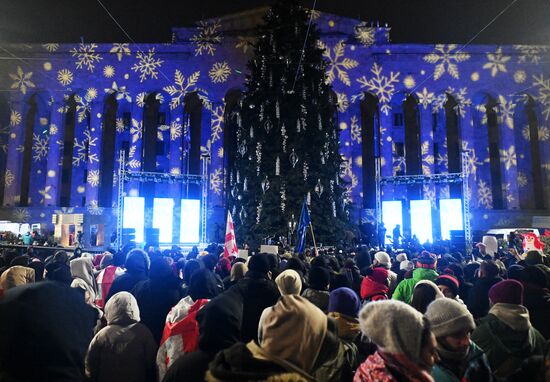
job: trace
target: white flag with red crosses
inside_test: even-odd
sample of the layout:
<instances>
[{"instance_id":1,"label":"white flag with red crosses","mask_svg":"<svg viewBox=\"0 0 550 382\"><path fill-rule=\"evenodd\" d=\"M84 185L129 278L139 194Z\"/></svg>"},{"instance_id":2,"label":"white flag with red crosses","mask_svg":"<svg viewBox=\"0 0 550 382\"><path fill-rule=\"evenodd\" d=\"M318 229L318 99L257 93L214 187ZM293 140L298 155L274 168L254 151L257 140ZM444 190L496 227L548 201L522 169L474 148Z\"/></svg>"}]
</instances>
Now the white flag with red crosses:
<instances>
[{"instance_id":1,"label":"white flag with red crosses","mask_svg":"<svg viewBox=\"0 0 550 382\"><path fill-rule=\"evenodd\" d=\"M235 236L233 220L232 219L231 214L228 210L228 212L225 237L224 254L225 259L230 256L238 256L238 249Z\"/></svg>"}]
</instances>

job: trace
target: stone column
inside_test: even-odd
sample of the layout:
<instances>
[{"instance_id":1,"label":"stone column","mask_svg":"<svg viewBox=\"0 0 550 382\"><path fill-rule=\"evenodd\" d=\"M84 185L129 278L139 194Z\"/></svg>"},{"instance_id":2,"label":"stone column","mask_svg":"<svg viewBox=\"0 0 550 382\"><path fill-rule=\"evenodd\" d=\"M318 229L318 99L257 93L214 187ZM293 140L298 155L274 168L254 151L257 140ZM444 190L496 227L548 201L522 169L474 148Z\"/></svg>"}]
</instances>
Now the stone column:
<instances>
[{"instance_id":1,"label":"stone column","mask_svg":"<svg viewBox=\"0 0 550 382\"><path fill-rule=\"evenodd\" d=\"M514 104L512 100L508 100L503 96L499 96L499 102L498 118L500 141L500 156L502 177L503 197L505 204L507 210L515 210L519 209L519 198L517 156L522 154L516 152L515 144L514 125L514 120L512 112Z\"/></svg>"},{"instance_id":2,"label":"stone column","mask_svg":"<svg viewBox=\"0 0 550 382\"><path fill-rule=\"evenodd\" d=\"M141 171L142 163L142 143L144 128L143 116L144 110L137 103L133 103L131 112L132 116L130 131L130 146L129 153L126 159L126 171ZM140 186L139 182L133 181L126 183L125 188L127 196L139 196L139 190Z\"/></svg>"},{"instance_id":3,"label":"stone column","mask_svg":"<svg viewBox=\"0 0 550 382\"><path fill-rule=\"evenodd\" d=\"M390 111L386 113L380 109L381 105L379 103L380 133L380 143L381 165L381 177L389 177L393 176L393 155L392 144L393 146L392 137L392 120ZM381 186L382 200L392 200L394 187L391 185L386 185L382 187Z\"/></svg>"},{"instance_id":4,"label":"stone column","mask_svg":"<svg viewBox=\"0 0 550 382\"><path fill-rule=\"evenodd\" d=\"M11 112L10 119L10 132L8 144L6 167L4 177L5 187L3 204L7 206L14 206L19 203L21 184L21 173L23 157L25 126L25 120L26 104L21 100L11 100L10 105Z\"/></svg>"},{"instance_id":5,"label":"stone column","mask_svg":"<svg viewBox=\"0 0 550 382\"><path fill-rule=\"evenodd\" d=\"M432 175L435 171L435 164L433 138L433 114L431 105L426 104L420 108L420 135L421 145L422 175ZM423 198L431 201L433 207L435 207L436 196L434 184L425 184L423 187Z\"/></svg>"},{"instance_id":6,"label":"stone column","mask_svg":"<svg viewBox=\"0 0 550 382\"><path fill-rule=\"evenodd\" d=\"M60 182L62 175L62 168L63 146L65 131L65 117L66 107L65 102L62 100L54 100L51 106L49 133L49 147L47 159L47 175L45 187L48 190L51 197L45 204L55 206L59 205L59 192Z\"/></svg>"},{"instance_id":7,"label":"stone column","mask_svg":"<svg viewBox=\"0 0 550 382\"><path fill-rule=\"evenodd\" d=\"M95 102L91 104L90 115L90 136L88 144L87 174L86 183L86 206L95 207L99 207L99 188L101 176L100 160L102 153L102 140L103 118L103 103L99 102Z\"/></svg>"}]
</instances>

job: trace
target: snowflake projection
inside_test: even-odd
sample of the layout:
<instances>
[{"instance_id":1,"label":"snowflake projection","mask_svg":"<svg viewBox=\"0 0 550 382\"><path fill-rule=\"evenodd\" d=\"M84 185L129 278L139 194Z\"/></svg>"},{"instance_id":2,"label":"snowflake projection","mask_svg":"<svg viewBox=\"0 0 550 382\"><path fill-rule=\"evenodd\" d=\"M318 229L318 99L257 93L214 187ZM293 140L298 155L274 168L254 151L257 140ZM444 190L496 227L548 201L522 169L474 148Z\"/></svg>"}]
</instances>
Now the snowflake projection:
<instances>
[{"instance_id":1,"label":"snowflake projection","mask_svg":"<svg viewBox=\"0 0 550 382\"><path fill-rule=\"evenodd\" d=\"M88 97L82 97L78 95L75 95L74 99L76 103L76 107L77 117L78 122L81 123L88 117L90 112L91 112L91 106L90 101L92 101L86 98Z\"/></svg>"},{"instance_id":2,"label":"snowflake projection","mask_svg":"<svg viewBox=\"0 0 550 382\"><path fill-rule=\"evenodd\" d=\"M142 138L143 134L143 121L139 121L134 118L132 118L132 124L130 128L130 132L132 139L132 143L135 143Z\"/></svg>"},{"instance_id":3,"label":"snowflake projection","mask_svg":"<svg viewBox=\"0 0 550 382\"><path fill-rule=\"evenodd\" d=\"M158 70L161 66L164 61L155 57L155 48L150 48L147 53L140 51L137 52L136 57L138 61L130 68L135 72L140 74L140 82L145 81L149 77L152 79L158 79Z\"/></svg>"},{"instance_id":4,"label":"snowflake projection","mask_svg":"<svg viewBox=\"0 0 550 382\"><path fill-rule=\"evenodd\" d=\"M182 125L177 121L172 121L170 124L170 139L171 141L175 141L176 140L182 136Z\"/></svg>"},{"instance_id":5,"label":"snowflake projection","mask_svg":"<svg viewBox=\"0 0 550 382\"><path fill-rule=\"evenodd\" d=\"M98 201L96 200L92 200L87 207L87 211L92 215L97 216L99 216L103 214L104 208L100 207Z\"/></svg>"},{"instance_id":6,"label":"snowflake projection","mask_svg":"<svg viewBox=\"0 0 550 382\"><path fill-rule=\"evenodd\" d=\"M517 166L517 158L515 150L515 146L511 145L508 149L501 149L500 151L501 161L504 165L506 170L510 170L512 167Z\"/></svg>"},{"instance_id":7,"label":"snowflake projection","mask_svg":"<svg viewBox=\"0 0 550 382\"><path fill-rule=\"evenodd\" d=\"M90 170L87 175L87 183L92 187L96 187L99 185L100 181L100 170Z\"/></svg>"},{"instance_id":8,"label":"snowflake projection","mask_svg":"<svg viewBox=\"0 0 550 382\"><path fill-rule=\"evenodd\" d=\"M483 180L479 180L478 185L478 206L483 207L487 209L492 209L493 200L491 188Z\"/></svg>"},{"instance_id":9,"label":"snowflake projection","mask_svg":"<svg viewBox=\"0 0 550 382\"><path fill-rule=\"evenodd\" d=\"M72 164L77 167L86 162L87 159L89 163L99 162L97 155L96 153L88 155L88 151L89 147L94 147L97 143L97 137L91 138L90 132L87 129L84 133L84 137L80 142L76 136L74 139L74 150L76 150L76 155L73 156L72 160Z\"/></svg>"},{"instance_id":10,"label":"snowflake projection","mask_svg":"<svg viewBox=\"0 0 550 382\"><path fill-rule=\"evenodd\" d=\"M94 100L97 98L98 94L98 92L96 88L91 87L86 90L85 98L90 101Z\"/></svg>"},{"instance_id":11,"label":"snowflake projection","mask_svg":"<svg viewBox=\"0 0 550 382\"><path fill-rule=\"evenodd\" d=\"M372 46L375 42L375 38L376 28L368 26L367 22L362 22L355 27L355 37L360 43L366 47Z\"/></svg>"},{"instance_id":12,"label":"snowflake projection","mask_svg":"<svg viewBox=\"0 0 550 382\"><path fill-rule=\"evenodd\" d=\"M24 73L23 69L19 66L17 66L15 74L9 73L9 77L14 81L11 86L11 89L19 89L22 94L26 94L28 88L34 88L35 84L31 80L33 72Z\"/></svg>"},{"instance_id":13,"label":"snowflake projection","mask_svg":"<svg viewBox=\"0 0 550 382\"><path fill-rule=\"evenodd\" d=\"M393 163L393 174L394 176L400 174L400 173L404 174L406 170L406 162L405 157L395 157Z\"/></svg>"},{"instance_id":14,"label":"snowflake projection","mask_svg":"<svg viewBox=\"0 0 550 382\"><path fill-rule=\"evenodd\" d=\"M70 85L73 81L73 74L70 70L66 69L62 69L57 72L57 79L60 84L64 86Z\"/></svg>"},{"instance_id":15,"label":"snowflake projection","mask_svg":"<svg viewBox=\"0 0 550 382\"><path fill-rule=\"evenodd\" d=\"M350 177L353 175L352 166L352 158L348 158L344 156L342 156L342 161L340 167L340 176L343 178L347 176Z\"/></svg>"},{"instance_id":16,"label":"snowflake projection","mask_svg":"<svg viewBox=\"0 0 550 382\"><path fill-rule=\"evenodd\" d=\"M545 79L542 73L540 76L533 75L534 83L533 81L533 86L537 88L539 94L534 98L542 104L543 108L542 112L546 120L550 119L550 78Z\"/></svg>"},{"instance_id":17,"label":"snowflake projection","mask_svg":"<svg viewBox=\"0 0 550 382\"><path fill-rule=\"evenodd\" d=\"M147 93L143 92L141 92L136 95L136 105L141 108L143 108L145 105L145 100L147 96Z\"/></svg>"},{"instance_id":18,"label":"snowflake projection","mask_svg":"<svg viewBox=\"0 0 550 382\"><path fill-rule=\"evenodd\" d=\"M337 100L337 108L339 112L343 113L347 110L349 106L349 102L347 94L342 92L343 93L336 92Z\"/></svg>"},{"instance_id":19,"label":"snowflake projection","mask_svg":"<svg viewBox=\"0 0 550 382\"><path fill-rule=\"evenodd\" d=\"M347 70L355 68L359 65L359 62L353 59L344 57L345 53L345 44L344 40L340 40L331 50L323 41L319 41L319 46L323 51L323 56L328 62L326 73L327 77L326 82L331 85L337 77L341 82L348 86L351 86L351 82Z\"/></svg>"},{"instance_id":20,"label":"snowflake projection","mask_svg":"<svg viewBox=\"0 0 550 382\"><path fill-rule=\"evenodd\" d=\"M374 63L371 71L374 75L372 78L368 79L364 76L356 80L361 84L361 88L365 88L376 95L381 105L380 109L384 114L388 115L390 110L391 110L390 101L395 91L395 86L399 81L400 72L390 72L389 77L382 75L383 68L376 63Z\"/></svg>"},{"instance_id":21,"label":"snowflake projection","mask_svg":"<svg viewBox=\"0 0 550 382\"><path fill-rule=\"evenodd\" d=\"M427 88L425 86L422 91L423 92L416 92L416 94L418 98L418 103L424 107L424 109L428 109L429 106L434 102L435 98L434 94L433 92L429 92Z\"/></svg>"},{"instance_id":22,"label":"snowflake projection","mask_svg":"<svg viewBox=\"0 0 550 382\"><path fill-rule=\"evenodd\" d=\"M437 44L433 53L427 55L422 59L431 64L435 64L434 75L434 80L441 78L443 74L448 73L452 78L459 79L458 63L468 60L470 55L459 50L455 51L457 45L453 44L447 45L441 44Z\"/></svg>"},{"instance_id":23,"label":"snowflake projection","mask_svg":"<svg viewBox=\"0 0 550 382\"><path fill-rule=\"evenodd\" d=\"M544 142L549 140L550 138L550 130L548 127L544 126L540 126L539 128L538 126L538 140ZM528 141L530 141L530 127L529 125L525 125L522 129L522 134L524 139Z\"/></svg>"},{"instance_id":24,"label":"snowflake projection","mask_svg":"<svg viewBox=\"0 0 550 382\"><path fill-rule=\"evenodd\" d=\"M498 115L500 123L504 123L508 128L513 129L514 127L514 110L516 105L513 101L509 101L502 95L498 95L499 109L499 115Z\"/></svg>"},{"instance_id":25,"label":"snowflake projection","mask_svg":"<svg viewBox=\"0 0 550 382\"><path fill-rule=\"evenodd\" d=\"M457 91L452 87L448 87L446 91L442 94L437 97L434 102L433 112L436 113L443 109L447 101L449 96L453 97L456 103L456 107L460 116L465 118L467 107L471 106L472 102L468 97L467 92L467 87L461 88Z\"/></svg>"},{"instance_id":26,"label":"snowflake projection","mask_svg":"<svg viewBox=\"0 0 550 382\"><path fill-rule=\"evenodd\" d=\"M115 68L111 65L106 65L103 69L103 76L107 78L112 78L115 74Z\"/></svg>"},{"instance_id":27,"label":"snowflake projection","mask_svg":"<svg viewBox=\"0 0 550 382\"><path fill-rule=\"evenodd\" d=\"M217 157L223 159L224 157L224 151L223 147L219 147L221 148L218 148Z\"/></svg>"},{"instance_id":28,"label":"snowflake projection","mask_svg":"<svg viewBox=\"0 0 550 382\"><path fill-rule=\"evenodd\" d=\"M179 175L181 174L181 170L179 168L175 167L176 168L171 168L169 172L172 175Z\"/></svg>"},{"instance_id":29,"label":"snowflake projection","mask_svg":"<svg viewBox=\"0 0 550 382\"><path fill-rule=\"evenodd\" d=\"M6 169L4 176L4 183L6 187L8 187L12 185L15 179L13 172L9 169Z\"/></svg>"},{"instance_id":30,"label":"snowflake projection","mask_svg":"<svg viewBox=\"0 0 550 382\"><path fill-rule=\"evenodd\" d=\"M77 69L81 69L86 68L88 71L93 72L96 64L103 59L100 55L96 50L98 46L94 43L88 44L80 43L77 50L77 47L70 50L73 57L76 57L75 66L76 64Z\"/></svg>"},{"instance_id":31,"label":"snowflake projection","mask_svg":"<svg viewBox=\"0 0 550 382\"><path fill-rule=\"evenodd\" d=\"M46 43L41 45L49 52L52 53L58 50L59 48L59 44L57 43Z\"/></svg>"},{"instance_id":32,"label":"snowflake projection","mask_svg":"<svg viewBox=\"0 0 550 382\"><path fill-rule=\"evenodd\" d=\"M157 140L163 142L164 140L164 133L170 130L170 126L168 125L158 125L157 130Z\"/></svg>"},{"instance_id":33,"label":"snowflake projection","mask_svg":"<svg viewBox=\"0 0 550 382\"><path fill-rule=\"evenodd\" d=\"M231 70L227 62L217 62L216 64L215 62L209 72L209 76L212 82L215 83L221 83L226 82L228 78L231 73Z\"/></svg>"},{"instance_id":34,"label":"snowflake projection","mask_svg":"<svg viewBox=\"0 0 550 382\"><path fill-rule=\"evenodd\" d=\"M33 133L33 144L32 149L34 162L35 161L37 162L47 157L49 145L49 136L44 137L40 137L40 135L36 134Z\"/></svg>"},{"instance_id":35,"label":"snowflake projection","mask_svg":"<svg viewBox=\"0 0 550 382\"><path fill-rule=\"evenodd\" d=\"M509 183L505 183L507 184L502 184L502 190L506 200L509 204L514 202L516 200L511 192L511 184Z\"/></svg>"},{"instance_id":36,"label":"snowflake projection","mask_svg":"<svg viewBox=\"0 0 550 382\"><path fill-rule=\"evenodd\" d=\"M215 194L220 195L222 186L223 184L222 173L222 169L220 168L216 168L210 175L210 188Z\"/></svg>"},{"instance_id":37,"label":"snowflake projection","mask_svg":"<svg viewBox=\"0 0 550 382\"><path fill-rule=\"evenodd\" d=\"M516 49L518 53L518 63L524 63L539 64L541 60L543 54L548 51L548 47L539 45L514 45L514 49Z\"/></svg>"},{"instance_id":38,"label":"snowflake projection","mask_svg":"<svg viewBox=\"0 0 550 382\"><path fill-rule=\"evenodd\" d=\"M12 220L15 222L20 223L27 223L30 219L30 214L28 209L26 208L16 208L13 212L12 216Z\"/></svg>"},{"instance_id":39,"label":"snowflake projection","mask_svg":"<svg viewBox=\"0 0 550 382\"><path fill-rule=\"evenodd\" d=\"M433 167L435 159L433 155L431 154L430 153L430 145L429 141L424 141L421 145L422 168L422 173L425 175L430 175L431 173L431 168Z\"/></svg>"},{"instance_id":40,"label":"snowflake projection","mask_svg":"<svg viewBox=\"0 0 550 382\"><path fill-rule=\"evenodd\" d=\"M124 55L128 56L131 55L131 51L128 43L114 43L112 47L109 52L109 53L116 54L117 58L119 62L122 61Z\"/></svg>"},{"instance_id":41,"label":"snowflake projection","mask_svg":"<svg viewBox=\"0 0 550 382\"><path fill-rule=\"evenodd\" d=\"M476 178L477 174L477 167L483 164L484 163L480 162L478 157L477 157L475 149L471 148L468 147L468 142L464 141L462 143L462 151L468 153L467 162L468 168L468 172L473 175L474 179Z\"/></svg>"},{"instance_id":42,"label":"snowflake projection","mask_svg":"<svg viewBox=\"0 0 550 382\"><path fill-rule=\"evenodd\" d=\"M249 51L253 49L255 41L256 41L254 37L246 36L238 36L237 39L237 43L235 44L235 48L238 49L242 49L244 55L245 54Z\"/></svg>"},{"instance_id":43,"label":"snowflake projection","mask_svg":"<svg viewBox=\"0 0 550 382\"><path fill-rule=\"evenodd\" d=\"M429 185L423 185L423 191L424 199L433 201L432 202L432 206L435 205L436 197L435 187L433 187Z\"/></svg>"},{"instance_id":44,"label":"snowflake projection","mask_svg":"<svg viewBox=\"0 0 550 382\"><path fill-rule=\"evenodd\" d=\"M126 102L130 103L132 102L132 98L129 92L127 91L126 86L121 86L119 87L116 82L112 82L111 88L106 88L104 89L105 93L107 93L111 94L115 93L116 95L115 97L117 101L124 100L126 100Z\"/></svg>"},{"instance_id":45,"label":"snowflake projection","mask_svg":"<svg viewBox=\"0 0 550 382\"><path fill-rule=\"evenodd\" d=\"M502 53L502 49L500 46L493 55L493 53L487 53L488 62L483 65L483 69L489 69L491 72L491 76L494 77L500 72L507 73L506 64L511 58L511 56L507 56Z\"/></svg>"},{"instance_id":46,"label":"snowflake projection","mask_svg":"<svg viewBox=\"0 0 550 382\"><path fill-rule=\"evenodd\" d=\"M522 172L518 172L517 176L518 186L521 188L526 187L528 183L527 175L526 174Z\"/></svg>"},{"instance_id":47,"label":"snowflake projection","mask_svg":"<svg viewBox=\"0 0 550 382\"><path fill-rule=\"evenodd\" d=\"M212 114L211 125L212 123L210 140L213 143L220 139L220 135L223 131L224 116L225 110L225 105L221 105L214 108Z\"/></svg>"},{"instance_id":48,"label":"snowflake projection","mask_svg":"<svg viewBox=\"0 0 550 382\"><path fill-rule=\"evenodd\" d=\"M362 130L357 117L356 116L352 116L350 121L351 123L351 127L350 132L351 136L351 140L359 144L362 142Z\"/></svg>"},{"instance_id":49,"label":"snowflake projection","mask_svg":"<svg viewBox=\"0 0 550 382\"><path fill-rule=\"evenodd\" d=\"M195 56L202 55L204 51L205 53L213 56L216 49L216 45L221 43L222 39L221 30L220 32L221 25L220 20L216 20L212 22L202 21L198 23L197 29L197 33L192 36L190 40L195 47Z\"/></svg>"},{"instance_id":50,"label":"snowflake projection","mask_svg":"<svg viewBox=\"0 0 550 382\"><path fill-rule=\"evenodd\" d=\"M518 70L514 72L513 77L514 81L519 84L525 82L527 78L526 72L523 70Z\"/></svg>"},{"instance_id":51,"label":"snowflake projection","mask_svg":"<svg viewBox=\"0 0 550 382\"><path fill-rule=\"evenodd\" d=\"M447 154L438 154L436 161L437 165L444 168L448 168L448 158Z\"/></svg>"},{"instance_id":52,"label":"snowflake projection","mask_svg":"<svg viewBox=\"0 0 550 382\"><path fill-rule=\"evenodd\" d=\"M126 126L123 118L116 118L115 128L117 133L122 133L126 130Z\"/></svg>"},{"instance_id":53,"label":"snowflake projection","mask_svg":"<svg viewBox=\"0 0 550 382\"><path fill-rule=\"evenodd\" d=\"M200 77L200 71L196 71L186 79L180 70L176 69L174 77L176 77L174 81L175 85L170 85L163 88L171 97L170 106L171 110L175 109L183 103L183 100L188 93L192 91L196 91L198 96L203 102L205 106L210 104L210 103L207 97L207 91L201 88L195 87Z\"/></svg>"},{"instance_id":54,"label":"snowflake projection","mask_svg":"<svg viewBox=\"0 0 550 382\"><path fill-rule=\"evenodd\" d=\"M22 120L22 116L21 115L18 111L14 110L11 110L10 115L10 126L14 127L20 124Z\"/></svg>"},{"instance_id":55,"label":"snowflake projection","mask_svg":"<svg viewBox=\"0 0 550 382\"><path fill-rule=\"evenodd\" d=\"M52 195L50 194L52 186L48 185L43 189L38 190L38 192L42 197L42 199L40 201L41 204L46 204L46 201L51 200L52 200Z\"/></svg>"}]
</instances>

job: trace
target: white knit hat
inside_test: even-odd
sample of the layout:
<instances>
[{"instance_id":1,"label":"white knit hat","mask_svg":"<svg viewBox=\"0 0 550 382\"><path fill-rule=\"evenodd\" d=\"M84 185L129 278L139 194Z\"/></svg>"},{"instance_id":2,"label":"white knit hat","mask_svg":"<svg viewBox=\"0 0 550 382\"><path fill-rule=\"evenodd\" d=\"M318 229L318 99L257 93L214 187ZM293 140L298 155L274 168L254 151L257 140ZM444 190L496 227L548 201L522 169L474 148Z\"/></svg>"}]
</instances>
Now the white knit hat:
<instances>
[{"instance_id":1,"label":"white knit hat","mask_svg":"<svg viewBox=\"0 0 550 382\"><path fill-rule=\"evenodd\" d=\"M425 315L430 323L430 328L436 337L443 337L463 331L469 331L475 329L475 323L472 315L468 310L465 305L453 299L447 298L443 298L434 300L427 308Z\"/></svg>"},{"instance_id":2,"label":"white knit hat","mask_svg":"<svg viewBox=\"0 0 550 382\"><path fill-rule=\"evenodd\" d=\"M400 263L400 270L410 270L414 269L414 263L408 260L405 260Z\"/></svg>"},{"instance_id":3,"label":"white knit hat","mask_svg":"<svg viewBox=\"0 0 550 382\"><path fill-rule=\"evenodd\" d=\"M399 262L402 262L408 260L407 255L407 254L403 252L404 253L400 253L396 256L396 260Z\"/></svg>"},{"instance_id":4,"label":"white knit hat","mask_svg":"<svg viewBox=\"0 0 550 382\"><path fill-rule=\"evenodd\" d=\"M376 253L375 252L374 259L376 260L381 264L389 268L391 267L391 259L389 255L385 252L384 251L380 251Z\"/></svg>"},{"instance_id":5,"label":"white knit hat","mask_svg":"<svg viewBox=\"0 0 550 382\"><path fill-rule=\"evenodd\" d=\"M359 319L362 332L384 352L391 354L404 354L410 358L413 362L418 362L420 358L422 336L425 325L424 318L421 313L410 306L400 301L394 300L386 300L367 303L361 310L359 314Z\"/></svg>"}]
</instances>

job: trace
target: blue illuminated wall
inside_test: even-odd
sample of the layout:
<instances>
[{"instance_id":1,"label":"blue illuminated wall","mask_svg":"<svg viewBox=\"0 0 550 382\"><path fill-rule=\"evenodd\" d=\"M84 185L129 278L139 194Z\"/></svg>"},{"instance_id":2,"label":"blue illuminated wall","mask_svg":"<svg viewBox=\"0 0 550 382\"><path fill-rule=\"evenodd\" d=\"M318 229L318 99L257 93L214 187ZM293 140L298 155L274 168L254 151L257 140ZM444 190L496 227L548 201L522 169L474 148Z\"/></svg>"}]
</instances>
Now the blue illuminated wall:
<instances>
[{"instance_id":1,"label":"blue illuminated wall","mask_svg":"<svg viewBox=\"0 0 550 382\"><path fill-rule=\"evenodd\" d=\"M117 157L105 158L107 146L128 151L128 170L143 170L146 148L143 137L154 128L155 150L162 150L152 162L156 172L185 173L188 161L200 155L208 156L208 214L210 228L216 223L223 226L225 191L224 133L225 97L230 90L243 89L247 61L253 52L251 27L261 20L261 11L202 21L193 28L173 28L174 40L169 44L88 43L66 44L21 44L4 46L16 56L30 58L24 61L7 59L0 62L0 84L5 91L0 98L0 132L3 209L3 217L21 216L48 223L54 210L64 207L81 209L91 216L116 217ZM362 155L369 143L363 145L361 106L367 92L378 100L376 129L379 136L383 176L391 176L413 167L399 152L407 129L396 124L395 114L404 112L403 102L412 96L419 127L421 174L448 173L455 148L448 147L449 118L456 118L460 141L459 149L471 152L469 188L474 204L474 229L488 224L507 225L521 218L519 211L547 210L550 198L550 70L548 66L550 50L547 46L506 45L471 45L464 49L452 44L391 44L389 28L373 28L356 20L318 12L314 19L320 29L327 67L327 81L331 83L338 100L338 116L343 163L342 172L354 210L353 218L359 223L360 210L366 206L365 184ZM187 97L194 92L202 102L198 139L189 143L190 113L186 108ZM31 179L28 206L21 205L21 175L24 150L32 150ZM101 205L102 162L113 160L113 196L110 205ZM426 185L419 190L417 197L429 200L453 197L451 187ZM384 200L410 200L410 190L405 186L387 186L383 190ZM154 196L179 200L186 196L180 187L155 185ZM104 137L108 100L116 101L113 135ZM124 191L127 196L144 196L143 186L130 182ZM533 177L539 179L543 204L534 205ZM497 163L491 162L487 148L496 130L498 137L492 151L498 153ZM33 123L32 147L25 147L25 125ZM533 169L533 132L537 133L535 145L539 152L538 172ZM29 105L33 96L39 106L29 123ZM451 98L453 115L445 111ZM70 173L62 171L69 158ZM152 225L151 217L146 217L145 225ZM153 103L157 116L150 117ZM209 238L215 239L214 231L209 231ZM495 125L492 136L488 125Z\"/></svg>"}]
</instances>

